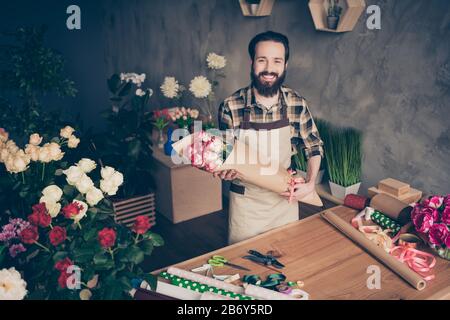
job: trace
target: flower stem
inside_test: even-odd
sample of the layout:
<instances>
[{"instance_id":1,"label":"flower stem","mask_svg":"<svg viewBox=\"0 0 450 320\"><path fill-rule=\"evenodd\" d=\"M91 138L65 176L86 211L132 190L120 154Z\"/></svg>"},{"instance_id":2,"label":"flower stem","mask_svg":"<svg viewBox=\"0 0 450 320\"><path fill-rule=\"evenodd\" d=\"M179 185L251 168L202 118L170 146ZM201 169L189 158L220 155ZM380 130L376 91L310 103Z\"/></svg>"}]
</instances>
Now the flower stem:
<instances>
[{"instance_id":1,"label":"flower stem","mask_svg":"<svg viewBox=\"0 0 450 320\"><path fill-rule=\"evenodd\" d=\"M81 229L80 230L82 229L80 222L78 222L80 221L76 222L77 226Z\"/></svg>"},{"instance_id":2,"label":"flower stem","mask_svg":"<svg viewBox=\"0 0 450 320\"><path fill-rule=\"evenodd\" d=\"M23 184L25 184L25 180L24 173L23 171L21 172L22 180Z\"/></svg>"},{"instance_id":3,"label":"flower stem","mask_svg":"<svg viewBox=\"0 0 450 320\"><path fill-rule=\"evenodd\" d=\"M38 246L45 250L45 251L50 252L50 250L48 248L41 244L37 241L33 242Z\"/></svg>"},{"instance_id":4,"label":"flower stem","mask_svg":"<svg viewBox=\"0 0 450 320\"><path fill-rule=\"evenodd\" d=\"M45 169L45 163L43 163L42 168L41 182L42 181L44 181Z\"/></svg>"},{"instance_id":5,"label":"flower stem","mask_svg":"<svg viewBox=\"0 0 450 320\"><path fill-rule=\"evenodd\" d=\"M114 252L110 249L112 248L108 248L108 250L113 260L114 260Z\"/></svg>"},{"instance_id":6,"label":"flower stem","mask_svg":"<svg viewBox=\"0 0 450 320\"><path fill-rule=\"evenodd\" d=\"M136 234L136 236L134 240L134 243L137 244L139 236L139 234Z\"/></svg>"}]
</instances>

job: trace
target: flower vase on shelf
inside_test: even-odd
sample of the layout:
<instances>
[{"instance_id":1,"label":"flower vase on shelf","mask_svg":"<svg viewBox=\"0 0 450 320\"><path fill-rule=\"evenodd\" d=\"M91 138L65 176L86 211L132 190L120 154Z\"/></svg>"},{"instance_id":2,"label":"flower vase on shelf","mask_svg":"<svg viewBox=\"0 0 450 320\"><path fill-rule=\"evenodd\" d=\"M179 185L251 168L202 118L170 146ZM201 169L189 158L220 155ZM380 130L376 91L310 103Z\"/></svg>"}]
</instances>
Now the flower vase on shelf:
<instances>
[{"instance_id":1,"label":"flower vase on shelf","mask_svg":"<svg viewBox=\"0 0 450 320\"><path fill-rule=\"evenodd\" d=\"M167 140L165 144L164 145L164 151L165 155L170 156L172 155L172 149L173 151L172 142L173 144L172 137L173 129L171 128L169 128L167 134Z\"/></svg>"},{"instance_id":2,"label":"flower vase on shelf","mask_svg":"<svg viewBox=\"0 0 450 320\"><path fill-rule=\"evenodd\" d=\"M164 134L162 129L160 130L159 130L157 142L157 147L160 149L164 148Z\"/></svg>"}]
</instances>

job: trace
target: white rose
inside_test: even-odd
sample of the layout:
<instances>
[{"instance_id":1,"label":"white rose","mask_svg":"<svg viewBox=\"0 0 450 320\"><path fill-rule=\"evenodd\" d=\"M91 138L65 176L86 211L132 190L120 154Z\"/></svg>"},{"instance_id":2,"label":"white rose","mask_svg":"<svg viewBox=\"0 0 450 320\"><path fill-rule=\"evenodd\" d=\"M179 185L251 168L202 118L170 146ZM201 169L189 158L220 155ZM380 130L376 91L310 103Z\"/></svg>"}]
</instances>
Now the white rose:
<instances>
[{"instance_id":1,"label":"white rose","mask_svg":"<svg viewBox=\"0 0 450 320\"><path fill-rule=\"evenodd\" d=\"M27 283L23 280L19 272L13 267L12 268L0 270L0 300L23 300L27 293L26 287Z\"/></svg>"},{"instance_id":2,"label":"white rose","mask_svg":"<svg viewBox=\"0 0 450 320\"><path fill-rule=\"evenodd\" d=\"M97 165L96 165L95 161L92 160L87 158L82 158L77 164L77 165L83 172L88 173L95 169Z\"/></svg>"},{"instance_id":3,"label":"white rose","mask_svg":"<svg viewBox=\"0 0 450 320\"><path fill-rule=\"evenodd\" d=\"M107 166L106 167L102 167L101 172L101 177L104 179L109 180L107 179L111 178L115 171L115 169L111 167Z\"/></svg>"},{"instance_id":4,"label":"white rose","mask_svg":"<svg viewBox=\"0 0 450 320\"><path fill-rule=\"evenodd\" d=\"M31 144L27 144L25 149L25 153L29 155L32 161L37 161L39 160L40 148L40 147Z\"/></svg>"},{"instance_id":5,"label":"white rose","mask_svg":"<svg viewBox=\"0 0 450 320\"><path fill-rule=\"evenodd\" d=\"M94 184L92 180L85 174L83 174L80 179L80 180L76 182L75 186L81 194L86 194L90 189L94 187Z\"/></svg>"},{"instance_id":6,"label":"white rose","mask_svg":"<svg viewBox=\"0 0 450 320\"><path fill-rule=\"evenodd\" d=\"M40 203L45 203L46 208L48 211L49 215L53 218L54 218L60 213L61 209L61 204L53 201L53 199L45 196L44 196L40 198Z\"/></svg>"},{"instance_id":7,"label":"white rose","mask_svg":"<svg viewBox=\"0 0 450 320\"><path fill-rule=\"evenodd\" d=\"M88 203L90 206L94 206L98 204L104 197L102 192L100 189L93 187L88 191L86 195L86 199Z\"/></svg>"},{"instance_id":8,"label":"white rose","mask_svg":"<svg viewBox=\"0 0 450 320\"><path fill-rule=\"evenodd\" d=\"M69 138L68 143L68 147L74 149L72 148L76 148L80 142L80 138L79 140L76 136L72 135Z\"/></svg>"},{"instance_id":9,"label":"white rose","mask_svg":"<svg viewBox=\"0 0 450 320\"><path fill-rule=\"evenodd\" d=\"M78 222L85 216L88 209L88 205L85 203L81 201L77 200L73 200L73 204L74 203L78 204L81 208L79 213L76 215L71 217L75 222L76 223Z\"/></svg>"},{"instance_id":10,"label":"white rose","mask_svg":"<svg viewBox=\"0 0 450 320\"><path fill-rule=\"evenodd\" d=\"M75 131L76 130L69 126L66 126L60 130L60 136L63 138L69 139Z\"/></svg>"},{"instance_id":11,"label":"white rose","mask_svg":"<svg viewBox=\"0 0 450 320\"><path fill-rule=\"evenodd\" d=\"M37 146L41 143L43 138L37 133L33 133L35 134L30 135L29 142L29 144L36 146Z\"/></svg>"},{"instance_id":12,"label":"white rose","mask_svg":"<svg viewBox=\"0 0 450 320\"><path fill-rule=\"evenodd\" d=\"M103 192L111 196L116 194L118 190L118 186L113 183L112 179L107 180L103 180L103 178L100 182L100 187Z\"/></svg>"},{"instance_id":13,"label":"white rose","mask_svg":"<svg viewBox=\"0 0 450 320\"><path fill-rule=\"evenodd\" d=\"M66 175L66 179L68 183L68 184L73 186L77 184L77 182L81 179L84 174L84 173L79 167L75 166L72 166L62 172Z\"/></svg>"},{"instance_id":14,"label":"white rose","mask_svg":"<svg viewBox=\"0 0 450 320\"><path fill-rule=\"evenodd\" d=\"M44 163L48 163L52 161L52 159L49 145L48 143L44 145L44 146L40 148L39 153L39 161Z\"/></svg>"},{"instance_id":15,"label":"white rose","mask_svg":"<svg viewBox=\"0 0 450 320\"><path fill-rule=\"evenodd\" d=\"M123 179L124 181L123 174L117 171L115 172L114 173L111 178L113 182L116 186L119 186L123 184Z\"/></svg>"},{"instance_id":16,"label":"white rose","mask_svg":"<svg viewBox=\"0 0 450 320\"><path fill-rule=\"evenodd\" d=\"M54 185L50 185L48 186L42 190L42 195L47 198L52 200L52 202L59 202L63 194L63 192L58 186Z\"/></svg>"},{"instance_id":17,"label":"white rose","mask_svg":"<svg viewBox=\"0 0 450 320\"><path fill-rule=\"evenodd\" d=\"M54 142L51 142L49 145L49 150L52 160L57 161L61 160L63 158L64 154L61 150L60 147L60 145Z\"/></svg>"},{"instance_id":18,"label":"white rose","mask_svg":"<svg viewBox=\"0 0 450 320\"><path fill-rule=\"evenodd\" d=\"M145 95L145 91L143 91L143 90L139 88L140 89L137 89L135 93L136 95L141 97Z\"/></svg>"}]
</instances>

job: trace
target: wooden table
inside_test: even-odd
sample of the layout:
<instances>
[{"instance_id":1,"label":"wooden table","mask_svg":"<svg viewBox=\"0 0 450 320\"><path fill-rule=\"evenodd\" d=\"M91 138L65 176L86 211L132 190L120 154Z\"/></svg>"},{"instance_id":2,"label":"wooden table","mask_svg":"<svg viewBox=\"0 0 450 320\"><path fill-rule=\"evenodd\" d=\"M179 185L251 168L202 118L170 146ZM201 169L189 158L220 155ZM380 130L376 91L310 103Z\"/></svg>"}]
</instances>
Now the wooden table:
<instances>
[{"instance_id":1,"label":"wooden table","mask_svg":"<svg viewBox=\"0 0 450 320\"><path fill-rule=\"evenodd\" d=\"M250 269L249 273L227 267L215 268L215 274L234 274L239 272L241 277L245 274L257 274L264 278L273 271L241 258L250 248L264 253L274 249L281 251L283 255L279 260L286 266L282 272L287 276L287 280L292 281L302 280L306 285L302 288L308 292L312 300L326 299L450 299L450 262L438 257L434 271L436 278L428 283L426 288L421 291L415 289L324 220L316 214L309 217L276 229L247 240L174 265L179 268L187 270L203 265L214 254L219 254L228 258L230 262L244 266ZM367 273L367 268L371 265L379 266L381 271L381 289L368 289L366 284L368 277L372 275ZM358 212L343 206L338 206L330 209L348 222ZM155 274L167 268L153 272Z\"/></svg>"}]
</instances>

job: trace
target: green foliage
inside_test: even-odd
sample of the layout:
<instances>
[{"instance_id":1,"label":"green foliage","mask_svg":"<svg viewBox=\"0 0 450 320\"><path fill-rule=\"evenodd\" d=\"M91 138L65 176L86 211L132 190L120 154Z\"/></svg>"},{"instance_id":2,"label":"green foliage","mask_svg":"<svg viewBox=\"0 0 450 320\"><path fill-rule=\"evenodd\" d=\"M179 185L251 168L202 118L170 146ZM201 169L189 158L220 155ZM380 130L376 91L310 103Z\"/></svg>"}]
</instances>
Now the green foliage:
<instances>
[{"instance_id":1,"label":"green foliage","mask_svg":"<svg viewBox=\"0 0 450 320\"><path fill-rule=\"evenodd\" d=\"M325 151L327 168L330 181L345 187L361 182L362 152L362 133L356 129L350 128L335 128L327 125L326 129L322 128L321 135L324 142L324 147Z\"/></svg>"},{"instance_id":2,"label":"green foliage","mask_svg":"<svg viewBox=\"0 0 450 320\"><path fill-rule=\"evenodd\" d=\"M97 158L100 158L102 162L107 163L119 170L124 174L125 180L120 192L119 197L129 197L144 194L152 191L155 187L152 171L154 166L154 161L152 155L152 139L153 121L151 112L148 109L148 104L151 92L147 90L143 96L136 95L132 82L121 81L119 74L114 74L107 81L108 88L112 94L111 101L112 107L102 112L102 116L107 120L108 124L107 131L92 137L93 144L97 153Z\"/></svg>"}]
</instances>

